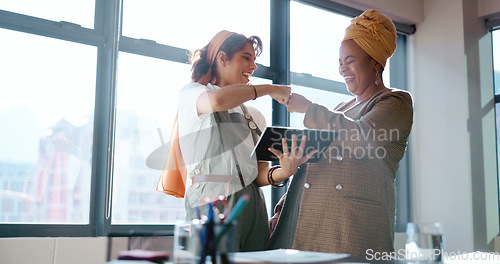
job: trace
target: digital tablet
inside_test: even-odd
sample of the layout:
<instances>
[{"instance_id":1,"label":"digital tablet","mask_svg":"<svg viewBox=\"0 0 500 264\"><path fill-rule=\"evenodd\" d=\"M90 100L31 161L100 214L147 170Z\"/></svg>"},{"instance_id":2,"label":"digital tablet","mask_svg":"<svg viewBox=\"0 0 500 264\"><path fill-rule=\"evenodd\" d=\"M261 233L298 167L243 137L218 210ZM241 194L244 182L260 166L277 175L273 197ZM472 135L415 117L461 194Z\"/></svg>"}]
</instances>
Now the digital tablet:
<instances>
[{"instance_id":1,"label":"digital tablet","mask_svg":"<svg viewBox=\"0 0 500 264\"><path fill-rule=\"evenodd\" d=\"M302 135L306 135L306 148L303 155L305 155L311 151L316 149L319 151L307 162L318 162L323 155L324 152L335 139L338 133L329 130L307 129L281 127L271 126L273 127L266 127L262 133L261 136L252 152L251 156L260 161L278 161L279 159L271 152L267 149L270 147L279 151L282 152L282 143L281 139L284 137L287 138L287 145L290 150L292 135L297 134L297 146L300 145Z\"/></svg>"}]
</instances>

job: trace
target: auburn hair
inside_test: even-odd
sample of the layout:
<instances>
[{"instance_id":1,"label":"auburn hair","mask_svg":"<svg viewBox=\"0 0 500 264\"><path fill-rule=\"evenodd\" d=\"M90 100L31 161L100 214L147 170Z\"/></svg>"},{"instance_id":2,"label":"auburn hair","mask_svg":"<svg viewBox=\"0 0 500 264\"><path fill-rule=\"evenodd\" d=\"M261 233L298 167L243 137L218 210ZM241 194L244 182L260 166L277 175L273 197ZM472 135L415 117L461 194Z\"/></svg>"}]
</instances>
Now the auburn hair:
<instances>
[{"instance_id":1,"label":"auburn hair","mask_svg":"<svg viewBox=\"0 0 500 264\"><path fill-rule=\"evenodd\" d=\"M255 50L256 57L260 55L262 51L262 43L261 39L257 36L253 36L247 37L241 34L236 33L227 38L221 46L217 54L221 51L224 51L229 61L232 58L234 54L242 50L245 46L248 43L252 44ZM212 67L212 78L216 76L216 64L210 65L207 59L207 55L209 43L202 48L190 53L189 60L192 65L192 74L191 79L196 82L204 75L208 72L209 68Z\"/></svg>"}]
</instances>

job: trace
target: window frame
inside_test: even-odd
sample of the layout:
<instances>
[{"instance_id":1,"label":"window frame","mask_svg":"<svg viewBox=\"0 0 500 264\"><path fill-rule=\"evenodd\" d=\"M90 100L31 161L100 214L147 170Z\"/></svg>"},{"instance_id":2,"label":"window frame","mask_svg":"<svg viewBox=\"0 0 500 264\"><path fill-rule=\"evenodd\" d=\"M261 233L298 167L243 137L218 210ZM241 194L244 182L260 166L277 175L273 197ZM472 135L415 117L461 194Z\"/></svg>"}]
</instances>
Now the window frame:
<instances>
[{"instance_id":1,"label":"window frame","mask_svg":"<svg viewBox=\"0 0 500 264\"><path fill-rule=\"evenodd\" d=\"M485 27L488 29L491 40L491 46L492 60L494 60L494 55L493 31L500 30L500 18L494 19L485 19ZM493 106L496 109L494 110L495 116L495 120L498 118L497 114L496 105L500 103L500 91L498 94L496 93L495 80L496 75L494 71L495 69L492 64L493 76L493 87L492 87L494 99ZM498 180L497 186L500 190L500 169L499 158L500 152L499 154L500 149L498 147L499 142L496 142L496 146L497 150L496 152L497 170L497 182ZM495 122L495 137L498 138L499 128ZM500 205L500 191L497 199ZM498 206L498 209L500 213L500 206ZM500 223L500 218L499 221Z\"/></svg>"},{"instance_id":2,"label":"window frame","mask_svg":"<svg viewBox=\"0 0 500 264\"><path fill-rule=\"evenodd\" d=\"M137 39L121 35L123 0L101 1L95 0L94 29L85 28L73 23L62 21L58 22L26 15L0 10L0 28L38 35L97 47L96 93L94 119L90 205L89 223L84 225L36 224L0 224L0 237L91 237L106 236L112 234L166 232L173 233L173 225L111 224L114 139L116 108L116 85L117 59L119 51L182 63L188 63L188 50L158 43L153 40ZM343 83L316 77L306 74L290 72L290 0L270 0L270 67L259 65L253 76L271 80L276 84L296 84L344 94L348 94ZM415 26L395 23L400 35L398 39L399 54L391 59L391 83L396 83L406 90L407 79L406 70L406 36L415 32ZM396 181L397 189L403 189L407 191L403 198L398 200L398 219L396 231L401 231L401 225L405 225L410 219L409 169L406 154L401 163L401 168L397 178L403 178ZM324 0L300 0L299 2L329 11L353 17L359 15L362 11ZM289 125L289 116L285 106L273 101L272 125ZM272 188L271 204L274 206L285 191L285 188L278 189ZM272 214L274 208L268 208Z\"/></svg>"}]
</instances>

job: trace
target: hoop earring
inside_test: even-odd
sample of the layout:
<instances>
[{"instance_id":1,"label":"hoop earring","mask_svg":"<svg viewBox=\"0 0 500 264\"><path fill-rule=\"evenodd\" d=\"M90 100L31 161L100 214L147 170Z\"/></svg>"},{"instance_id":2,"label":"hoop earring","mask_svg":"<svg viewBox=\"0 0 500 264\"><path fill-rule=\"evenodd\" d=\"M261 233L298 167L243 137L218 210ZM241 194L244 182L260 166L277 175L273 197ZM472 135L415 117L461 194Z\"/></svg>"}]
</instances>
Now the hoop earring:
<instances>
[{"instance_id":1,"label":"hoop earring","mask_svg":"<svg viewBox=\"0 0 500 264\"><path fill-rule=\"evenodd\" d=\"M376 72L376 76L375 85L380 85L381 81L380 74L378 70Z\"/></svg>"}]
</instances>

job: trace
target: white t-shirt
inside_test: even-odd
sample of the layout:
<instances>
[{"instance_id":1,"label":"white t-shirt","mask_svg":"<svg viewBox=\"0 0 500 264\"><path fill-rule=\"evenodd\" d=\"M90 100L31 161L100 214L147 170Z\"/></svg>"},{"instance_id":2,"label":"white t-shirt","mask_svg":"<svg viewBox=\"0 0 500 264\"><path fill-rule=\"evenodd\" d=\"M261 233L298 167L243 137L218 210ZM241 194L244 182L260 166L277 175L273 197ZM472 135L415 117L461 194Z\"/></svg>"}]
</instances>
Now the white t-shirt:
<instances>
[{"instance_id":1,"label":"white t-shirt","mask_svg":"<svg viewBox=\"0 0 500 264\"><path fill-rule=\"evenodd\" d=\"M190 178L194 175L193 171L200 161L204 158L208 148L208 143L210 140L211 130L213 126L218 126L214 123L213 114L204 114L198 115L196 104L198 97L205 91L220 89L220 87L211 84L205 85L196 82L192 82L183 87L180 91L178 101L179 108L178 112L179 132L179 141L181 150L188 174L187 189L191 184ZM245 163L245 159L250 159L250 153L247 149L253 149L253 141L251 134L241 144L234 148L237 154L239 163ZM264 117L260 111L247 105L247 110L261 131L266 127L266 122ZM256 168L247 168L241 167L242 175L250 176L254 179L257 174L257 166L252 166ZM228 111L230 113L234 112L243 113L241 107L237 107ZM228 156L223 160L232 161L231 151L222 154ZM217 174L217 167L215 170L215 174Z\"/></svg>"}]
</instances>

